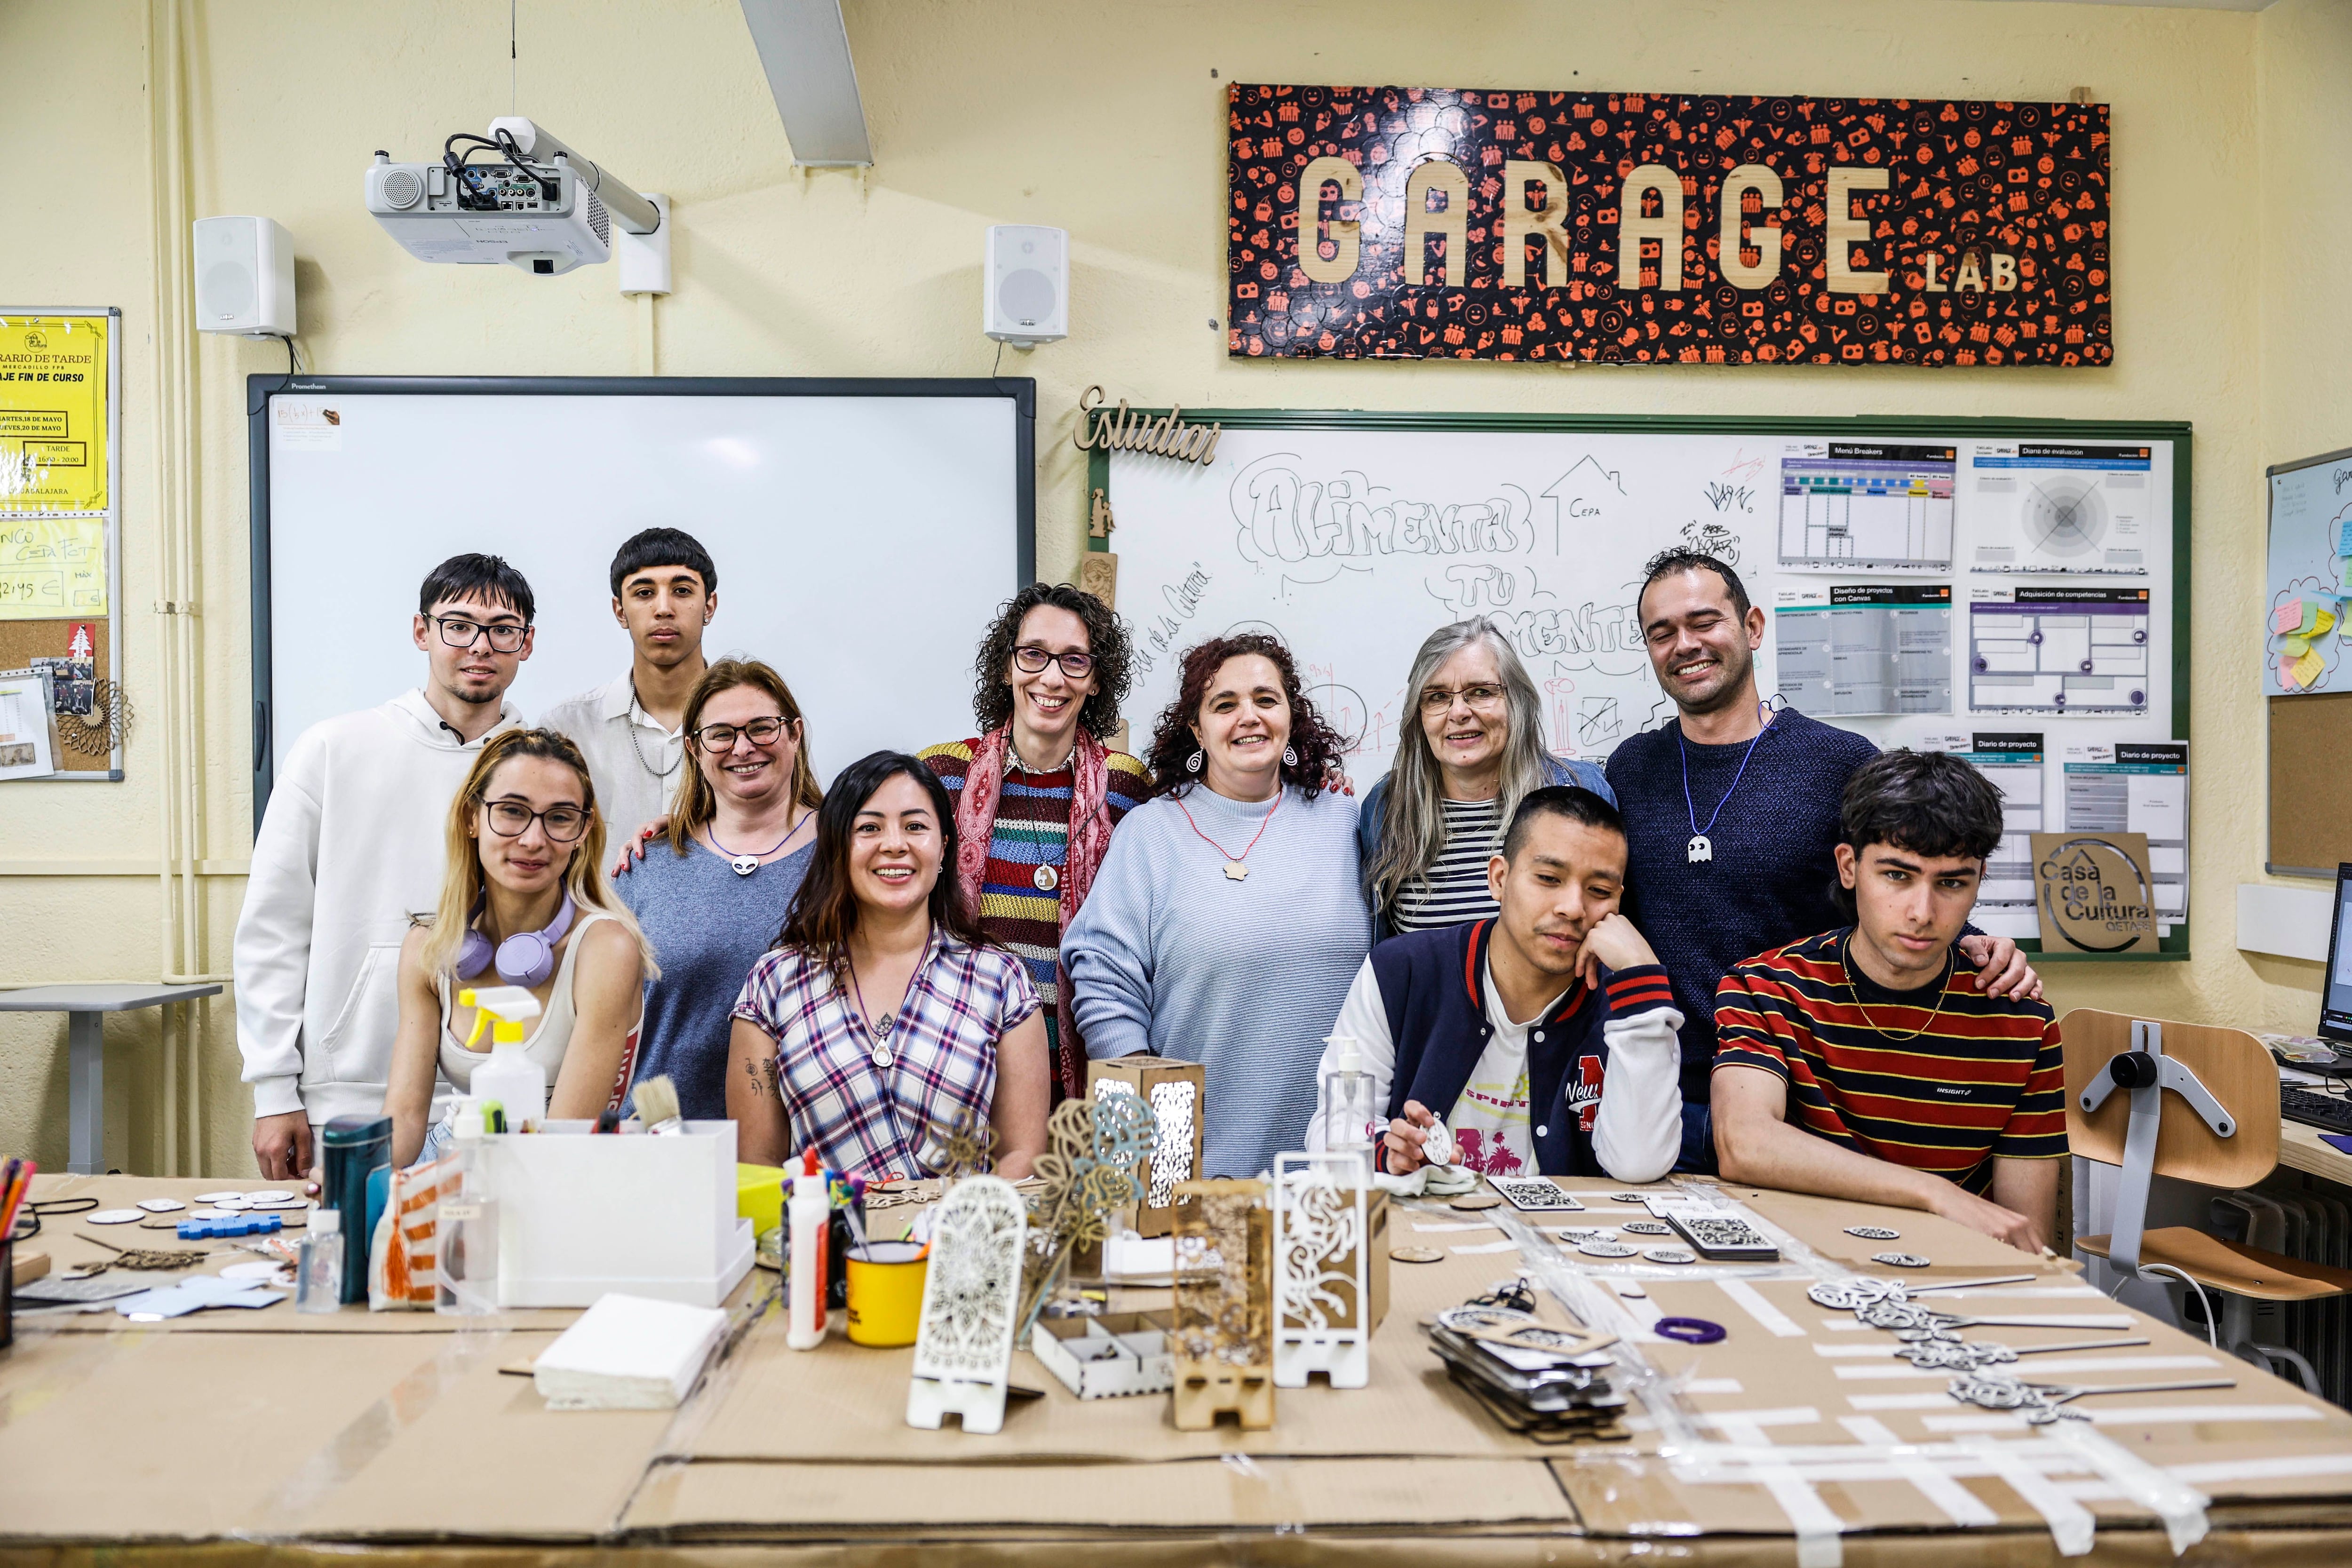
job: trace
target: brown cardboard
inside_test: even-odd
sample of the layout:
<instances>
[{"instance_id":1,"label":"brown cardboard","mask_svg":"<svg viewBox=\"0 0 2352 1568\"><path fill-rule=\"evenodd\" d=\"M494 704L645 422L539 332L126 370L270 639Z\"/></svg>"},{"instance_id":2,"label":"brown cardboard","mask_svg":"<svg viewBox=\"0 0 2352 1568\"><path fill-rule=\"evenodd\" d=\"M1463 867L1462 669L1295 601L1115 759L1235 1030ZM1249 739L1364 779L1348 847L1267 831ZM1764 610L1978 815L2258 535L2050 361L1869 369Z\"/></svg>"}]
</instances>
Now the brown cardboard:
<instances>
[{"instance_id":1,"label":"brown cardboard","mask_svg":"<svg viewBox=\"0 0 2352 1568\"><path fill-rule=\"evenodd\" d=\"M1096 1085L1106 1080L1122 1083L1150 1105L1151 1091L1160 1084L1188 1082L1193 1086L1193 1117L1190 1168L1175 1176L1177 1180L1196 1178L1202 1171L1205 1132L1205 1068L1199 1063L1139 1054L1093 1061L1088 1063L1087 1093L1090 1099L1097 1093ZM1153 1205L1148 1201L1153 1163L1149 1156L1138 1163L1137 1175L1146 1191L1146 1200L1135 1205L1134 1228L1146 1238L1169 1234L1174 1224L1174 1203Z\"/></svg>"}]
</instances>

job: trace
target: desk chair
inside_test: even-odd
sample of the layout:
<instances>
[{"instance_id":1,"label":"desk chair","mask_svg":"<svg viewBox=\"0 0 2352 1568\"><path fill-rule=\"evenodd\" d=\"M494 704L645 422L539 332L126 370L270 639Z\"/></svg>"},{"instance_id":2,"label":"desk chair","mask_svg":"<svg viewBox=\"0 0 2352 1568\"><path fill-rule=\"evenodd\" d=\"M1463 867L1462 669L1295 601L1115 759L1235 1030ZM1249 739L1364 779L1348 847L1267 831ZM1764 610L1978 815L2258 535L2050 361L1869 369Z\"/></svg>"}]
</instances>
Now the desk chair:
<instances>
[{"instance_id":1,"label":"desk chair","mask_svg":"<svg viewBox=\"0 0 2352 1568\"><path fill-rule=\"evenodd\" d=\"M2252 1186L2276 1167L2280 1135L2277 1073L2265 1049L2242 1030L2136 1018L2079 1008L2061 1021L2070 1150L2085 1158L2122 1168L2111 1235L2077 1238L2075 1249L2105 1259L2129 1277L2160 1271L2189 1280L2223 1298L2217 1334L2234 1356L2276 1370L2284 1363L2310 1392L2318 1393L2318 1379L2307 1360L2291 1348L2254 1342L2252 1302L2301 1303L2352 1295L2352 1270L2303 1261L2186 1226L2144 1228L2152 1177L2158 1175L2232 1190Z\"/></svg>"}]
</instances>

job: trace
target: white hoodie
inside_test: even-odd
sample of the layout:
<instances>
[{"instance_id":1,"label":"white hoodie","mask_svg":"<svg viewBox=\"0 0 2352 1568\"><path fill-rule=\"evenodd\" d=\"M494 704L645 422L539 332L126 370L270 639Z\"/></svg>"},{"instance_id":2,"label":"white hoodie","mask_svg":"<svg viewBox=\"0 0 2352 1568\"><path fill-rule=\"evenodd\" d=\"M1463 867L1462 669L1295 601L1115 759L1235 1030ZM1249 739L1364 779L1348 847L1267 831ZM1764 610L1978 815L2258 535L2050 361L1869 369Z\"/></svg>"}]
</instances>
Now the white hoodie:
<instances>
[{"instance_id":1,"label":"white hoodie","mask_svg":"<svg viewBox=\"0 0 2352 1568\"><path fill-rule=\"evenodd\" d=\"M382 1111L398 1023L397 965L411 915L434 911L441 895L446 813L485 740L520 721L512 704L503 705L499 726L473 742L461 742L416 689L380 707L320 721L298 738L278 773L257 837L233 956L239 1045L257 1117L302 1110L315 1125L340 1114Z\"/></svg>"}]
</instances>

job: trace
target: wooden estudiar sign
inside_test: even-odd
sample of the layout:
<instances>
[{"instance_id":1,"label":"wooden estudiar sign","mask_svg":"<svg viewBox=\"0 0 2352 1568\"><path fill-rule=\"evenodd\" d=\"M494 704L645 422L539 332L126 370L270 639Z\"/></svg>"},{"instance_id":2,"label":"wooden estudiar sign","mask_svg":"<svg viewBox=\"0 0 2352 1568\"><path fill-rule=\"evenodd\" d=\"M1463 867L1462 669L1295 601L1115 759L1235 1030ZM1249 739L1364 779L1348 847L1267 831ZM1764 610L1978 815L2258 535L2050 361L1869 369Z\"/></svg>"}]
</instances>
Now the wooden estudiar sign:
<instances>
[{"instance_id":1,"label":"wooden estudiar sign","mask_svg":"<svg viewBox=\"0 0 2352 1568\"><path fill-rule=\"evenodd\" d=\"M1229 352L1236 356L1447 358L1707 363L2108 364L2113 357L2108 253L2108 112L2105 105L1233 85L1230 89Z\"/></svg>"}]
</instances>

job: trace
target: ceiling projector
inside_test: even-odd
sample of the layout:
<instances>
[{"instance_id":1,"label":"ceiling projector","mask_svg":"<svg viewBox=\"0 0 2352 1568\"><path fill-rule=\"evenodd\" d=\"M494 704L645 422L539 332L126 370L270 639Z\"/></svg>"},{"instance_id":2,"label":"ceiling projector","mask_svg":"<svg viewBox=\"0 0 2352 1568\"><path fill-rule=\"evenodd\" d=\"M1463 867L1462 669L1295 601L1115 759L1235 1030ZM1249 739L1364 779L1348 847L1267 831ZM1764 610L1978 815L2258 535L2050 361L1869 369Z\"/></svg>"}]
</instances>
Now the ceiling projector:
<instances>
[{"instance_id":1,"label":"ceiling projector","mask_svg":"<svg viewBox=\"0 0 2352 1568\"><path fill-rule=\"evenodd\" d=\"M615 222L628 235L654 236L664 226L658 206L527 119L504 116L491 122L488 138L461 132L449 138L439 163L395 163L381 150L366 172L364 194L368 210L409 254L427 263L511 264L535 275L551 276L611 258ZM483 148L494 156L475 162Z\"/></svg>"}]
</instances>

